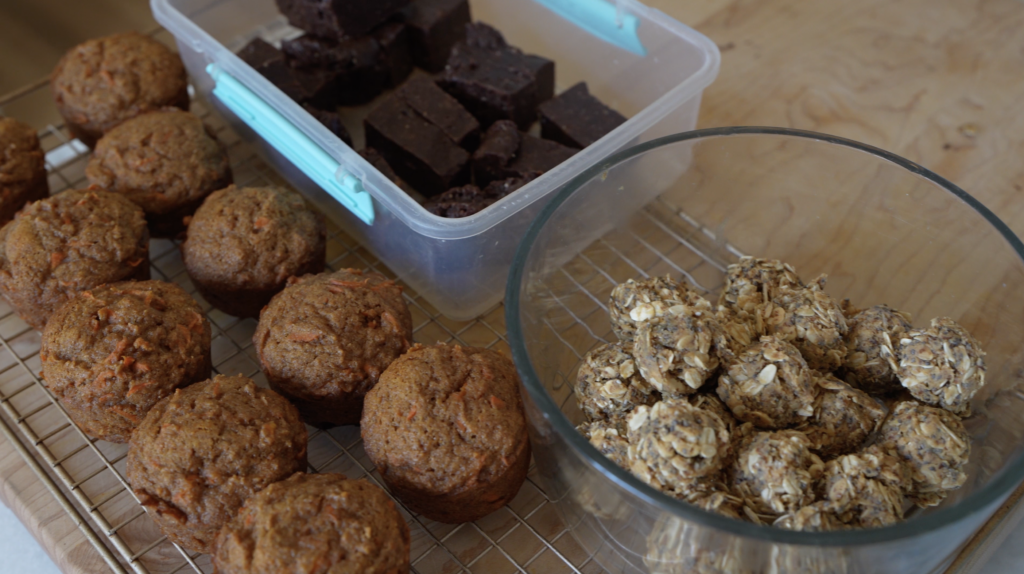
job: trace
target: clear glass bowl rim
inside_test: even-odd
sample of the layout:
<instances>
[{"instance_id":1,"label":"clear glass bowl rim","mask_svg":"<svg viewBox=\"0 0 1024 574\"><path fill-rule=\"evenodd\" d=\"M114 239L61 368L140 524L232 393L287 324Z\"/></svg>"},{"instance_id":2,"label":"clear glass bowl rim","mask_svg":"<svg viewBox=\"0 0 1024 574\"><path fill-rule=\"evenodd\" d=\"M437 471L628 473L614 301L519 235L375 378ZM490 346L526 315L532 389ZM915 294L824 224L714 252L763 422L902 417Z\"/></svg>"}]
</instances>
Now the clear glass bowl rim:
<instances>
[{"instance_id":1,"label":"clear glass bowl rim","mask_svg":"<svg viewBox=\"0 0 1024 574\"><path fill-rule=\"evenodd\" d=\"M549 423L587 463L611 481L649 504L669 511L681 519L747 538L782 544L841 547L889 543L926 534L951 525L985 508L998 499L1008 494L1024 480L1024 453L1017 455L986 485L952 506L887 527L815 533L791 531L743 522L705 511L659 492L607 459L578 432L552 399L534 370L524 346L519 304L521 284L527 258L540 232L562 204L583 186L606 170L654 149L688 141L732 136L761 135L790 137L843 146L872 155L928 180L965 202L993 226L1024 263L1024 243L991 211L971 195L941 176L896 154L849 139L810 131L775 127L742 126L702 129L666 136L628 148L608 157L570 181L549 203L534 221L521 241L511 266L506 290L505 313L510 348L525 389Z\"/></svg>"}]
</instances>

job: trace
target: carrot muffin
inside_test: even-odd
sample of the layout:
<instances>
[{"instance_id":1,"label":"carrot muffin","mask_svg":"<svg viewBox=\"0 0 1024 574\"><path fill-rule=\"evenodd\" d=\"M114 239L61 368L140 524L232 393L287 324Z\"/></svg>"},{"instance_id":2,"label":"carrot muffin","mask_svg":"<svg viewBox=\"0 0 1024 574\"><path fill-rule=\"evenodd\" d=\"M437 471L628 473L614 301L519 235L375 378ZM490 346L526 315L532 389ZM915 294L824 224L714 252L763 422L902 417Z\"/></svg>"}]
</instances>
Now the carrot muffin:
<instances>
[{"instance_id":1,"label":"carrot muffin","mask_svg":"<svg viewBox=\"0 0 1024 574\"><path fill-rule=\"evenodd\" d=\"M169 106L187 110L189 106L186 71L179 56L154 39L135 32L89 40L73 48L61 58L51 77L51 87L58 110L65 120L70 132L91 148L106 131L139 114Z\"/></svg>"},{"instance_id":2,"label":"carrot muffin","mask_svg":"<svg viewBox=\"0 0 1024 574\"><path fill-rule=\"evenodd\" d=\"M16 212L22 208L27 202L42 199L50 195L45 165L45 157L36 133L31 127L12 118L0 117L0 225L10 221Z\"/></svg>"},{"instance_id":3,"label":"carrot muffin","mask_svg":"<svg viewBox=\"0 0 1024 574\"><path fill-rule=\"evenodd\" d=\"M42 330L51 314L78 292L107 283L132 279L145 280L150 276L148 249L149 237L142 210L123 196L100 190L77 190L65 192L28 205L0 230L0 291L25 321L38 330Z\"/></svg>"},{"instance_id":4,"label":"carrot muffin","mask_svg":"<svg viewBox=\"0 0 1024 574\"><path fill-rule=\"evenodd\" d=\"M527 474L531 451L515 367L509 359L495 351L441 344L426 347L418 345L389 366L377 385L367 395L361 425L364 448L393 493L412 510L430 519L445 523L459 523L477 520L504 506L517 494Z\"/></svg>"},{"instance_id":5,"label":"carrot muffin","mask_svg":"<svg viewBox=\"0 0 1024 574\"><path fill-rule=\"evenodd\" d=\"M221 527L237 515L245 500L269 485L307 468L307 432L294 407L273 391L257 387L253 381L240 375L231 377L218 375L212 379L177 390L153 407L131 438L126 463L127 478L136 496L169 539L190 551L209 552Z\"/></svg>"},{"instance_id":6,"label":"carrot muffin","mask_svg":"<svg viewBox=\"0 0 1024 574\"><path fill-rule=\"evenodd\" d=\"M409 347L412 336L411 316L398 286L380 274L350 269L298 278L274 298L261 314L254 341L261 367L272 387L296 405L307 423L322 427L359 424L365 394L376 384L382 372Z\"/></svg>"},{"instance_id":7,"label":"carrot muffin","mask_svg":"<svg viewBox=\"0 0 1024 574\"><path fill-rule=\"evenodd\" d=\"M175 108L167 108L129 119L111 130L100 139L85 172L90 184L124 195L144 209L151 234L155 237L173 237L185 230L183 218L193 213L208 195L232 183L232 175L226 151L207 129L198 117Z\"/></svg>"},{"instance_id":8,"label":"carrot muffin","mask_svg":"<svg viewBox=\"0 0 1024 574\"><path fill-rule=\"evenodd\" d=\"M285 480L271 485L247 500L238 515L222 528L212 548L214 569L221 574L275 574L281 572L301 572L309 574L407 574L410 568L410 530L394 504L384 491L365 480L350 480L340 474L310 474L298 473Z\"/></svg>"},{"instance_id":9,"label":"carrot muffin","mask_svg":"<svg viewBox=\"0 0 1024 574\"><path fill-rule=\"evenodd\" d=\"M218 309L235 316L257 317L273 296L284 288L289 277L321 272L325 269L326 229L322 216L308 208L300 196L287 190L272 188L236 188L232 186L211 195L196 212L189 224L187 238L181 248L185 265L189 275L203 297Z\"/></svg>"},{"instance_id":10,"label":"carrot muffin","mask_svg":"<svg viewBox=\"0 0 1024 574\"><path fill-rule=\"evenodd\" d=\"M211 327L197 303L177 285L160 281L111 283L79 294L53 314L43 333L41 351L43 377L47 386L60 401L73 420L91 437L124 444L153 405L176 389L209 378L211 370Z\"/></svg>"}]
</instances>

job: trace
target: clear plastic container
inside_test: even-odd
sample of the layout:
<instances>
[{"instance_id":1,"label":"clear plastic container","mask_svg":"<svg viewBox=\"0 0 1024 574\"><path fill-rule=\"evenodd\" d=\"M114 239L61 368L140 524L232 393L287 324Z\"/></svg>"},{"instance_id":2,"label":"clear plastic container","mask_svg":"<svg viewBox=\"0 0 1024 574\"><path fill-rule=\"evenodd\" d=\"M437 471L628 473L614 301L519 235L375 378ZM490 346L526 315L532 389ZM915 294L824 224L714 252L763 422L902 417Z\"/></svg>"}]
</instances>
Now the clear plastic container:
<instances>
[{"instance_id":1,"label":"clear plastic container","mask_svg":"<svg viewBox=\"0 0 1024 574\"><path fill-rule=\"evenodd\" d=\"M255 36L287 36L290 32L272 0L150 0L156 19L175 36L182 56L198 92L207 97L262 154L283 175L441 312L457 320L475 317L501 300L513 252L527 227L554 192L579 173L620 148L695 127L703 90L717 75L721 55L712 41L660 12L631 0L470 0L474 19L495 24L514 46L555 60L558 91L585 80L595 96L630 118L627 123L537 180L478 214L462 219L446 219L430 214L233 53ZM210 73L228 75L266 105L267 113L243 119L212 94L218 83ZM339 194L353 191L366 190L372 198L373 224L369 224L338 202ZM267 114L281 120L262 133L248 125ZM642 192L634 197L623 197L619 209L634 209L650 198ZM318 166L302 165L316 147ZM292 140L276 138L295 133Z\"/></svg>"},{"instance_id":2,"label":"clear plastic container","mask_svg":"<svg viewBox=\"0 0 1024 574\"><path fill-rule=\"evenodd\" d=\"M1024 367L1024 245L996 216L958 187L918 165L875 148L819 134L772 128L722 128L672 136L621 152L575 179L548 204L526 235L512 267L505 304L510 346L523 381L535 457L547 490L579 541L609 572L691 573L940 573L1024 477L1024 394L1020 389ZM685 276L715 302L722 285L724 268L743 253L790 261L806 280L827 272L827 293L861 307L884 303L913 314L915 326L927 326L931 317L950 316L977 336L987 354L986 385L971 403L975 414L963 422L973 439L966 484L938 507L910 512L905 522L884 528L818 533L784 531L711 514L657 492L604 457L573 428L584 419L571 390L580 358L601 342L614 341L605 304L614 284L643 275ZM641 210L624 216L594 207L619 203L639 187L652 188L658 197Z\"/></svg>"}]
</instances>

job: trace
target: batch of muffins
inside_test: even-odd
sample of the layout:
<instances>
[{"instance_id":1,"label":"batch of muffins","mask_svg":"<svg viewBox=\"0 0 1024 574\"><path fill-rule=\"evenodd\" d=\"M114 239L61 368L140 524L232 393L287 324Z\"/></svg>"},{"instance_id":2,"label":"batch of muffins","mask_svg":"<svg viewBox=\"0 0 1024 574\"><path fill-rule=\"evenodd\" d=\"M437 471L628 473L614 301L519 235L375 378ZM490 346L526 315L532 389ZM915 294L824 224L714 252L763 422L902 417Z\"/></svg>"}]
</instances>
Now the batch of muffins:
<instances>
[{"instance_id":1,"label":"batch of muffins","mask_svg":"<svg viewBox=\"0 0 1024 574\"><path fill-rule=\"evenodd\" d=\"M738 519L799 531L824 531L885 526L901 521L909 506L934 506L965 482L971 440L960 418L970 416L970 402L984 384L984 352L969 332L949 318L935 318L927 328L913 328L909 315L881 304L861 311L824 293L825 275L805 284L790 264L747 256L727 269L724 289L716 307L691 288L666 276L625 282L612 290L609 308L612 327L619 341L598 346L584 358L575 386L577 401L588 421L578 428L602 454L660 491L708 511Z\"/></svg>"},{"instance_id":2,"label":"batch of muffins","mask_svg":"<svg viewBox=\"0 0 1024 574\"><path fill-rule=\"evenodd\" d=\"M410 531L389 494L365 479L351 480L338 473L307 474L307 424L320 428L360 424L366 453L390 490L410 511L447 524L474 521L500 508L515 496L526 477L531 453L515 367L499 352L450 344L414 345L411 315L400 287L380 274L353 269L325 272L326 222L295 193L282 189L234 187L227 151L197 117L188 112L187 75L179 57L149 36L130 33L89 40L66 53L52 75L53 96L70 132L94 150L86 170L89 187L49 196L44 153L33 129L9 117L0 120L0 291L26 323L42 332L40 377L74 422L91 438L128 444L126 475L135 495L169 539L190 551L211 554L215 570L224 574L285 571L390 573L409 572ZM150 279L149 238L178 238L187 274L206 303L231 315L259 319L253 342L270 390L243 376L211 376L211 326L200 304L176 284Z\"/></svg>"},{"instance_id":3,"label":"batch of muffins","mask_svg":"<svg viewBox=\"0 0 1024 574\"><path fill-rule=\"evenodd\" d=\"M278 7L292 25L305 31L304 35L282 42L279 49L257 37L241 49L237 55L351 146L353 142L342 119L353 112L346 107L376 102L363 122L366 144L359 154L432 213L449 219L473 215L516 191L621 125L627 119L592 96L584 81L555 96L555 62L540 56L527 54L508 44L500 32L485 23L472 23L469 0L364 0L332 3L329 8L310 0L277 0ZM540 138L529 132L538 121Z\"/></svg>"}]
</instances>

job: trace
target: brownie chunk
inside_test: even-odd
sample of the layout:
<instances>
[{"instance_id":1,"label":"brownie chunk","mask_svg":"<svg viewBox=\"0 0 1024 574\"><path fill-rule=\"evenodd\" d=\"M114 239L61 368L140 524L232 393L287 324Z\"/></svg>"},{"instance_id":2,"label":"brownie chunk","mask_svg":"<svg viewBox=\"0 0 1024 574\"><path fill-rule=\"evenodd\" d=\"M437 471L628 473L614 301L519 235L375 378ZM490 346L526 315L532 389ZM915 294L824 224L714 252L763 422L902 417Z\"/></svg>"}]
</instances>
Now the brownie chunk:
<instances>
[{"instance_id":1,"label":"brownie chunk","mask_svg":"<svg viewBox=\"0 0 1024 574\"><path fill-rule=\"evenodd\" d=\"M303 109L309 113L318 121L345 143L351 147L353 146L351 136L341 119L340 115L335 111L320 109L314 107L307 104L303 104Z\"/></svg>"},{"instance_id":2,"label":"brownie chunk","mask_svg":"<svg viewBox=\"0 0 1024 574\"><path fill-rule=\"evenodd\" d=\"M270 485L248 500L237 515L221 530L212 549L214 569L222 574L305 572L319 574L391 574L408 573L410 566L410 530L393 502L384 491L365 480L351 480L340 474L331 473L313 474L297 473L286 480Z\"/></svg>"},{"instance_id":3,"label":"brownie chunk","mask_svg":"<svg viewBox=\"0 0 1024 574\"><path fill-rule=\"evenodd\" d=\"M382 102L365 120L366 145L377 149L395 172L425 196L435 195L453 187L466 183L469 177L469 153L462 148L441 128L432 123L415 110L400 93L396 93Z\"/></svg>"},{"instance_id":4,"label":"brownie chunk","mask_svg":"<svg viewBox=\"0 0 1024 574\"><path fill-rule=\"evenodd\" d=\"M479 147L474 154L472 160L472 168L474 179L479 185L485 185L495 180L501 179L507 172L508 166L514 161L519 149L522 139L522 135L515 123L509 120L500 120L492 124L485 133Z\"/></svg>"},{"instance_id":5,"label":"brownie chunk","mask_svg":"<svg viewBox=\"0 0 1024 574\"><path fill-rule=\"evenodd\" d=\"M483 189L473 185L468 185L452 189L430 199L424 204L424 208L431 213L448 218L458 218L473 215L489 206L532 181L532 177L526 178L512 178L492 182Z\"/></svg>"},{"instance_id":6,"label":"brownie chunk","mask_svg":"<svg viewBox=\"0 0 1024 574\"><path fill-rule=\"evenodd\" d=\"M443 71L453 46L466 38L466 25L471 24L471 14L468 0L414 0L412 4L402 12L403 19L410 28L412 45L412 52L416 65L430 72L435 73Z\"/></svg>"},{"instance_id":7,"label":"brownie chunk","mask_svg":"<svg viewBox=\"0 0 1024 574\"><path fill-rule=\"evenodd\" d=\"M420 195L411 186L397 175L384 158L377 150L371 147L367 147L357 153L361 156L383 175L398 186L402 190L411 195Z\"/></svg>"},{"instance_id":8,"label":"brownie chunk","mask_svg":"<svg viewBox=\"0 0 1024 574\"><path fill-rule=\"evenodd\" d=\"M368 393L361 423L361 432L366 452L393 493L413 511L445 524L475 521L502 507L514 497L525 479L530 457L530 447L516 370L510 359L492 350L439 343L428 347L418 345L393 363L383 374L377 386Z\"/></svg>"},{"instance_id":9,"label":"brownie chunk","mask_svg":"<svg viewBox=\"0 0 1024 574\"><path fill-rule=\"evenodd\" d=\"M278 8L282 14L286 16L290 24L305 31L314 36L342 40L347 38L363 36L408 5L411 0L275 0Z\"/></svg>"},{"instance_id":10,"label":"brownie chunk","mask_svg":"<svg viewBox=\"0 0 1024 574\"><path fill-rule=\"evenodd\" d=\"M540 106L540 118L543 137L572 147L585 148L627 121L625 117L607 106L591 95L585 82L581 82Z\"/></svg>"},{"instance_id":11,"label":"brownie chunk","mask_svg":"<svg viewBox=\"0 0 1024 574\"><path fill-rule=\"evenodd\" d=\"M339 81L337 74L322 70L303 70L290 66L284 53L260 38L255 38L238 52L238 56L293 100L300 103L309 103L318 107L331 107L339 98Z\"/></svg>"},{"instance_id":12,"label":"brownie chunk","mask_svg":"<svg viewBox=\"0 0 1024 574\"><path fill-rule=\"evenodd\" d=\"M73 48L62 57L52 75L51 85L58 110L65 120L70 132L91 148L102 134L125 120L142 113L170 106L188 110L189 106L186 71L179 56L157 41L147 36L133 32L89 40Z\"/></svg>"},{"instance_id":13,"label":"brownie chunk","mask_svg":"<svg viewBox=\"0 0 1024 574\"><path fill-rule=\"evenodd\" d=\"M388 22L374 30L373 35L380 48L380 54L378 60L378 66L384 71L387 87L398 86L408 78L414 67L414 62L411 44L411 31L404 23L396 22Z\"/></svg>"},{"instance_id":14,"label":"brownie chunk","mask_svg":"<svg viewBox=\"0 0 1024 574\"><path fill-rule=\"evenodd\" d=\"M198 303L177 285L160 281L130 281L105 285L78 294L52 316L43 333L41 355L44 382L78 426L90 437L125 444L153 405L177 389L209 378L211 370L211 328Z\"/></svg>"},{"instance_id":15,"label":"brownie chunk","mask_svg":"<svg viewBox=\"0 0 1024 574\"><path fill-rule=\"evenodd\" d=\"M292 66L308 74L331 76L334 81L333 105L359 105L367 103L385 90L403 81L412 71L411 57L408 53L408 37L402 24L387 24L373 35L346 40L341 42L305 35L282 43L282 50Z\"/></svg>"},{"instance_id":16,"label":"brownie chunk","mask_svg":"<svg viewBox=\"0 0 1024 574\"><path fill-rule=\"evenodd\" d=\"M515 160L509 166L503 176L508 177L537 177L556 167L577 153L578 149L568 147L556 142L535 137L528 134L524 134Z\"/></svg>"},{"instance_id":17,"label":"brownie chunk","mask_svg":"<svg viewBox=\"0 0 1024 574\"><path fill-rule=\"evenodd\" d=\"M435 82L425 77L418 77L410 80L398 91L398 96L404 99L406 103L422 117L439 128L457 144L468 150L476 147L479 142L480 130L479 122L455 99L438 87Z\"/></svg>"},{"instance_id":18,"label":"brownie chunk","mask_svg":"<svg viewBox=\"0 0 1024 574\"><path fill-rule=\"evenodd\" d=\"M73 190L29 204L0 230L0 291L23 319L37 330L42 330L51 314L68 301L74 294L103 284L131 279L144 280L150 277L148 249L149 237L142 209L122 195L100 190Z\"/></svg>"},{"instance_id":19,"label":"brownie chunk","mask_svg":"<svg viewBox=\"0 0 1024 574\"><path fill-rule=\"evenodd\" d=\"M525 130L535 121L538 98L536 78L526 57L521 51L507 44L499 32L486 24L477 23L466 26L466 40L457 44L452 50L443 75L439 81L440 86L456 98L486 127L498 120L509 119Z\"/></svg>"},{"instance_id":20,"label":"brownie chunk","mask_svg":"<svg viewBox=\"0 0 1024 574\"><path fill-rule=\"evenodd\" d=\"M359 423L365 393L376 384L380 375L389 364L408 349L412 335L412 319L399 287L379 274L350 270L306 276L296 281L276 296L262 313L253 339L261 367L272 387L296 405L307 423L325 427Z\"/></svg>"},{"instance_id":21,"label":"brownie chunk","mask_svg":"<svg viewBox=\"0 0 1024 574\"><path fill-rule=\"evenodd\" d=\"M144 210L151 234L155 237L174 237L186 229L182 219L192 214L209 194L232 183L232 174L226 150L209 132L198 117L174 107L138 116L122 123L101 138L86 169L86 175L91 185L124 195Z\"/></svg>"},{"instance_id":22,"label":"brownie chunk","mask_svg":"<svg viewBox=\"0 0 1024 574\"><path fill-rule=\"evenodd\" d=\"M555 83L555 64L553 61L537 55L526 55L527 65L533 73L536 79L537 91L537 100L538 104L545 102L554 97Z\"/></svg>"},{"instance_id":23,"label":"brownie chunk","mask_svg":"<svg viewBox=\"0 0 1024 574\"><path fill-rule=\"evenodd\" d=\"M212 194L196 212L189 225L187 239L181 246L182 257L188 274L204 298L215 307L229 314L242 317L257 317L274 295L284 289L290 277L322 272L325 268L326 228L323 217L309 208L299 194L276 188L238 188L232 186Z\"/></svg>"},{"instance_id":24,"label":"brownie chunk","mask_svg":"<svg viewBox=\"0 0 1024 574\"><path fill-rule=\"evenodd\" d=\"M155 404L131 438L126 461L126 475L136 497L168 538L191 552L209 552L220 529L235 517L246 500L267 486L307 469L307 432L295 408L274 391L257 387L253 381L240 375L230 377L219 375L211 379L179 390Z\"/></svg>"},{"instance_id":25,"label":"brownie chunk","mask_svg":"<svg viewBox=\"0 0 1024 574\"><path fill-rule=\"evenodd\" d=\"M49 194L49 189L45 164L45 158L36 132L29 126L12 118L0 117L0 225L7 223L28 202L46 198Z\"/></svg>"}]
</instances>

